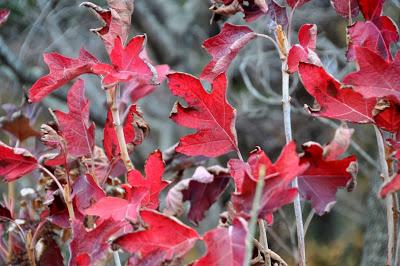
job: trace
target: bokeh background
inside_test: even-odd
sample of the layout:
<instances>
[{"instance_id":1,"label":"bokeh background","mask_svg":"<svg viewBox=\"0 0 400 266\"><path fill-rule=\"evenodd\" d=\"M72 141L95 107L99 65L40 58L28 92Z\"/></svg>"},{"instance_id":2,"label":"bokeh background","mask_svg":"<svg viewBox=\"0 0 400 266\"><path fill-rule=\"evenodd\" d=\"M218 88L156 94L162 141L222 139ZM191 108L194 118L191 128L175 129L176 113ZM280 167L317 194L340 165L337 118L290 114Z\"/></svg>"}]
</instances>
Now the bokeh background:
<instances>
[{"instance_id":1,"label":"bokeh background","mask_svg":"<svg viewBox=\"0 0 400 266\"><path fill-rule=\"evenodd\" d=\"M20 104L24 99L27 91L36 79L48 71L43 61L42 53L56 51L67 56L76 57L80 48L84 47L99 59L108 60L106 52L100 39L88 29L98 27L98 20L87 10L79 6L81 0L0 0L0 8L11 9L11 15L7 23L0 28L0 104ZM310 206L305 203L303 215L309 222L306 238L307 258L310 265L383 265L385 260L386 238L385 213L383 201L377 198L377 192L381 183L378 171L376 145L372 126L349 125L356 129L349 153L358 155L359 161L359 175L356 190L351 193L340 191L337 197L337 203L331 212L321 217L310 215ZM280 61L270 42L260 39L253 42L241 52L229 70L229 100L238 111L237 128L242 154L248 154L257 145L263 148L271 158L276 158L285 143L280 94ZM207 38L217 34L224 20L210 25L209 0L136 0L131 35L146 33L148 37L147 45L151 59L158 64L168 64L172 69L198 75L209 58L200 45ZM295 33L303 23L315 23L318 27L317 51L325 66L335 77L340 78L355 68L354 64L348 63L345 58L347 21L336 15L328 0L313 0L296 11L293 29ZM139 169L150 152L158 147L164 151L176 143L186 130L176 126L168 117L175 100L171 95L164 83L151 95L138 102L151 128L150 135L131 157ZM324 144L330 140L339 124L333 121L312 118L301 108L305 104L312 104L312 99L301 86L295 74L291 79L291 91L294 107L292 116L294 137L299 144L312 140ZM270 247L292 264L296 249L296 237L292 205L286 207L275 215L275 223L268 231ZM87 76L87 95L91 102L90 114L97 127L96 136L97 144L101 146L102 136L101 129L106 117L105 98L97 78ZM30 107L37 113L33 126L38 131L42 122L51 120L48 108L66 111L66 87L47 97L40 105ZM229 194L212 207L198 229L202 232L218 223L218 215L224 209ZM387 0L385 4L385 11L398 25L400 17L400 2ZM255 30L268 35L266 21L262 17L250 25ZM18 189L35 185L30 179L22 179L17 185ZM226 20L236 24L244 24L241 14L237 15ZM229 156L213 161L204 162L209 165L226 163ZM10 144L10 137L0 129L0 140ZM34 149L35 140L28 139L20 145ZM6 192L6 185L1 183L0 193ZM106 6L105 1L92 1L96 4ZM0 110L0 116L5 116L5 110ZM190 177L189 171L183 176Z\"/></svg>"}]
</instances>

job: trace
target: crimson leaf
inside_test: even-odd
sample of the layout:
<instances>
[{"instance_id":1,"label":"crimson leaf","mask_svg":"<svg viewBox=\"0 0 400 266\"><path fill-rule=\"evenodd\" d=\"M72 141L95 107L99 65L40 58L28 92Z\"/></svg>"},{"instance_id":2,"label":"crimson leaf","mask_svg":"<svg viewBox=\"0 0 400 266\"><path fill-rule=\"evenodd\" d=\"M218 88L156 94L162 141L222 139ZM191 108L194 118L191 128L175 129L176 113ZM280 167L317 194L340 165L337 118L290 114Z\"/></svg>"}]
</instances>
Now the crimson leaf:
<instances>
[{"instance_id":1,"label":"crimson leaf","mask_svg":"<svg viewBox=\"0 0 400 266\"><path fill-rule=\"evenodd\" d=\"M188 107L184 107L180 104L176 103L171 114L171 119L179 125L199 130L196 133L182 137L176 150L177 151L186 155L193 156L201 155L209 157L216 157L231 151L236 151L238 148L235 126L236 110L227 102L226 95L227 82L225 74L220 75L212 82L212 92L208 93L203 87L200 81L196 78L190 75L182 73L174 73L168 75L169 87L173 95L181 97L187 102Z\"/></svg>"}]
</instances>

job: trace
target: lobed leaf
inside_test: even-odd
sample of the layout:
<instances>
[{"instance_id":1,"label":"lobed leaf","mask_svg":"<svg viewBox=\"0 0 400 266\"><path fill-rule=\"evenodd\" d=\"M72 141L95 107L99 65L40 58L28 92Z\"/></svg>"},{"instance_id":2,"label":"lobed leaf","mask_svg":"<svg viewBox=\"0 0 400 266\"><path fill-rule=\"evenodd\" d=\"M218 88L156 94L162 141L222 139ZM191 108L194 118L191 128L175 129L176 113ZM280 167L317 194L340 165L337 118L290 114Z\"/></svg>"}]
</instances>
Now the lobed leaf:
<instances>
[{"instance_id":1,"label":"lobed leaf","mask_svg":"<svg viewBox=\"0 0 400 266\"><path fill-rule=\"evenodd\" d=\"M196 129L196 133L181 138L176 151L189 156L194 156L201 155L209 157L216 157L231 151L236 151L238 148L235 126L236 111L232 107L227 101L226 96L226 91L227 83L225 74L221 74L212 82L212 92L208 93L203 87L200 81L196 78L190 75L182 73L174 73L168 75L169 87L173 95L181 97L187 102L188 107L184 107L180 104L176 103L170 116L173 121L179 125L191 128Z\"/></svg>"}]
</instances>

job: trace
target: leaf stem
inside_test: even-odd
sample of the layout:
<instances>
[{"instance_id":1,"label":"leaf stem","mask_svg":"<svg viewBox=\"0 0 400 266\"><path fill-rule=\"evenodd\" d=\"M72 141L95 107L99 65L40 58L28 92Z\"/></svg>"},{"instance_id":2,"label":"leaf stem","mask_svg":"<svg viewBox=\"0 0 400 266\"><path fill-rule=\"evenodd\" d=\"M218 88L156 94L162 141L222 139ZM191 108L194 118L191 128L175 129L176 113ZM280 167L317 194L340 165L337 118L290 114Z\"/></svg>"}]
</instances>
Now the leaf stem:
<instances>
[{"instance_id":1,"label":"leaf stem","mask_svg":"<svg viewBox=\"0 0 400 266\"><path fill-rule=\"evenodd\" d=\"M392 263L395 247L395 221L394 223L395 217L395 213L393 208L394 204L393 197L392 195L388 195L385 199L386 206L387 226L388 239L387 252L387 258L386 265L392 265ZM388 181L390 178L388 165L386 160L385 147L383 137L378 127L374 126L376 137L379 155L379 159L381 167L381 175L383 176L384 182Z\"/></svg>"},{"instance_id":2,"label":"leaf stem","mask_svg":"<svg viewBox=\"0 0 400 266\"><path fill-rule=\"evenodd\" d=\"M62 194L67 207L68 212L70 220L74 220L75 218L75 216L70 193L70 187L67 185L64 189L62 185L54 175L46 168L40 164L38 164L38 167L51 177L56 184L57 186L60 190Z\"/></svg>"},{"instance_id":3,"label":"leaf stem","mask_svg":"<svg viewBox=\"0 0 400 266\"><path fill-rule=\"evenodd\" d=\"M260 166L260 172L257 183L255 194L253 201L251 212L251 216L248 227L249 229L246 239L246 250L245 257L243 265L247 266L251 265L252 253L253 255L254 238L257 221L260 205L261 198L264 185L264 181L265 173L266 171L265 166Z\"/></svg>"},{"instance_id":4,"label":"leaf stem","mask_svg":"<svg viewBox=\"0 0 400 266\"><path fill-rule=\"evenodd\" d=\"M117 96L118 86L116 86L106 89L107 97L107 102L109 107L112 114L115 132L116 132L117 138L119 144L121 156L121 158L128 172L134 169L135 169L129 156L125 138L121 121L119 111L117 100Z\"/></svg>"}]
</instances>

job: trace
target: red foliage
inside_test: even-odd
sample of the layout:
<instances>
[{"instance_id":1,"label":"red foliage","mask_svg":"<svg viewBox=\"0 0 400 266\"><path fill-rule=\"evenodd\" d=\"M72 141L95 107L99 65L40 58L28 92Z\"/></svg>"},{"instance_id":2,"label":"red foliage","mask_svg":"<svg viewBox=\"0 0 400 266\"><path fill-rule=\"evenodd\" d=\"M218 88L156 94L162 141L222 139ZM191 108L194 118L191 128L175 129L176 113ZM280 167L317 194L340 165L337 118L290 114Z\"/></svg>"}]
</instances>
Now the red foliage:
<instances>
[{"instance_id":1,"label":"red foliage","mask_svg":"<svg viewBox=\"0 0 400 266\"><path fill-rule=\"evenodd\" d=\"M21 148L12 148L1 142L0 143L0 176L3 176L5 181L9 182L14 181L27 174L38 168L36 159L28 150Z\"/></svg>"},{"instance_id":2,"label":"red foliage","mask_svg":"<svg viewBox=\"0 0 400 266\"><path fill-rule=\"evenodd\" d=\"M171 119L179 125L199 130L195 133L181 138L176 151L191 156L201 155L209 157L216 157L231 151L238 151L235 124L236 112L227 101L226 97L227 81L224 73L220 75L212 82L212 92L208 93L203 87L198 79L190 75L182 73L168 74L169 87L173 95L181 97L187 102L188 107L184 107L180 104L176 103L171 114Z\"/></svg>"}]
</instances>

